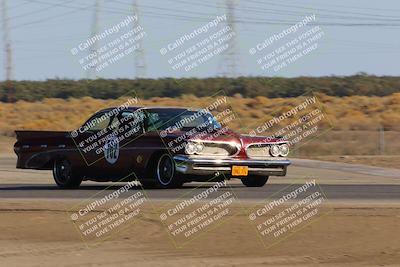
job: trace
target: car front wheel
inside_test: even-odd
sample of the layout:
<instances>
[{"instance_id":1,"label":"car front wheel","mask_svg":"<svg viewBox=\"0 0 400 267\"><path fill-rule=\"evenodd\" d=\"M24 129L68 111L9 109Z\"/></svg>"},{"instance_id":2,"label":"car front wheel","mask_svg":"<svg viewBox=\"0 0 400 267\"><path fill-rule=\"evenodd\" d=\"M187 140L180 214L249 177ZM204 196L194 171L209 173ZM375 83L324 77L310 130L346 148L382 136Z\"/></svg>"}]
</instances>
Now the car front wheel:
<instances>
[{"instance_id":1,"label":"car front wheel","mask_svg":"<svg viewBox=\"0 0 400 267\"><path fill-rule=\"evenodd\" d=\"M175 167L175 163L171 155L167 153L164 153L159 156L155 162L154 167L156 167L152 170L153 174L153 178L152 181L142 181L143 187L169 188L174 188L182 186L183 183L176 171Z\"/></svg>"},{"instance_id":2,"label":"car front wheel","mask_svg":"<svg viewBox=\"0 0 400 267\"><path fill-rule=\"evenodd\" d=\"M250 176L248 177L242 178L241 180L244 186L245 185L247 187L261 187L265 185L268 180L269 177L267 176Z\"/></svg>"},{"instance_id":3,"label":"car front wheel","mask_svg":"<svg viewBox=\"0 0 400 267\"><path fill-rule=\"evenodd\" d=\"M53 168L53 177L58 187L64 189L71 189L78 188L80 185L82 181L82 177L76 176L73 172L71 163L68 160L64 159L58 159L60 160L55 160Z\"/></svg>"}]
</instances>

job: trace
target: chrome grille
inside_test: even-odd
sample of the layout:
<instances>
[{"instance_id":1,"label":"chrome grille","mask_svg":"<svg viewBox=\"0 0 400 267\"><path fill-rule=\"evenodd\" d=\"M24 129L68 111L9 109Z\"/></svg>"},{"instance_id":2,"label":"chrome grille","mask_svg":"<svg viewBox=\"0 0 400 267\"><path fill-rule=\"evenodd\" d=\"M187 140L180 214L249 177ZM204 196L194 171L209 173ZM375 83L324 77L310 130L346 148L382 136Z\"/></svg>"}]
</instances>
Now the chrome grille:
<instances>
[{"instance_id":1,"label":"chrome grille","mask_svg":"<svg viewBox=\"0 0 400 267\"><path fill-rule=\"evenodd\" d=\"M246 153L249 158L258 159L263 158L270 157L269 149L269 145L264 144L262 145L259 144L249 145L246 151Z\"/></svg>"},{"instance_id":2,"label":"chrome grille","mask_svg":"<svg viewBox=\"0 0 400 267\"><path fill-rule=\"evenodd\" d=\"M220 156L231 156L237 153L238 153L238 148L229 144L223 143L205 143L207 142L203 143L204 147L203 151L199 154L201 155Z\"/></svg>"}]
</instances>

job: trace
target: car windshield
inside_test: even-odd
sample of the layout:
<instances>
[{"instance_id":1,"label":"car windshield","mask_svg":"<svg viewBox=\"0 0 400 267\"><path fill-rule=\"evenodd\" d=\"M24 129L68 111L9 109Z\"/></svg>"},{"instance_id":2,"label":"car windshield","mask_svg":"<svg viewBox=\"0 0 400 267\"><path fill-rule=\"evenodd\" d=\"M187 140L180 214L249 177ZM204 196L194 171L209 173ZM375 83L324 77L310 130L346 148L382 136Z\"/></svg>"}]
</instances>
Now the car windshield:
<instances>
[{"instance_id":1,"label":"car windshield","mask_svg":"<svg viewBox=\"0 0 400 267\"><path fill-rule=\"evenodd\" d=\"M167 130L171 131L182 130L186 131L195 128L204 128L211 127L215 129L221 128L221 126L218 122L213 116L213 115L203 110L194 111L181 109L146 109L145 111L147 119L146 127L146 131L163 130Z\"/></svg>"}]
</instances>

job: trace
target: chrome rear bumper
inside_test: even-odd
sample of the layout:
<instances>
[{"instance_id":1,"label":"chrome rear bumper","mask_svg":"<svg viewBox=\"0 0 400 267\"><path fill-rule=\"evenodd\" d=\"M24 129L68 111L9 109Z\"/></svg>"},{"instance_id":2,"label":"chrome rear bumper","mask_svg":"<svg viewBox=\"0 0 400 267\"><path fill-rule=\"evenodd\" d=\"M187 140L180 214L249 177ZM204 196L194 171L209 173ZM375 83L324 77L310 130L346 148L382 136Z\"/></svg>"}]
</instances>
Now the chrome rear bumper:
<instances>
[{"instance_id":1,"label":"chrome rear bumper","mask_svg":"<svg viewBox=\"0 0 400 267\"><path fill-rule=\"evenodd\" d=\"M178 155L174 157L177 172L184 174L205 175L220 173L231 175L232 166L248 166L249 175L280 176L285 176L286 174L287 166L292 163L286 159L269 159L261 160L247 159L205 158L190 157L182 155Z\"/></svg>"}]
</instances>

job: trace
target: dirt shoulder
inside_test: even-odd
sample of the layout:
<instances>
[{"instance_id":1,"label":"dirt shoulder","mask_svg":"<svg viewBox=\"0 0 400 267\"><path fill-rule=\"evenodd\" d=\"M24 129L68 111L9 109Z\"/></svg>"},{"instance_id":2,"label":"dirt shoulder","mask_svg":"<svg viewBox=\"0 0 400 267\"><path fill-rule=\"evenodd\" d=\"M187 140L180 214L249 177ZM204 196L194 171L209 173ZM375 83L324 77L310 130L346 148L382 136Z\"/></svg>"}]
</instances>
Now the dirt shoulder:
<instances>
[{"instance_id":1,"label":"dirt shoulder","mask_svg":"<svg viewBox=\"0 0 400 267\"><path fill-rule=\"evenodd\" d=\"M388 265L398 266L400 262L400 240L396 237L400 224L400 204L355 204L331 203L322 207L322 211L330 211L324 217L311 223L284 240L268 248L263 245L253 226L249 224L248 213L243 212L243 208L249 208L248 203L243 206L236 206L238 213L220 226L179 248L175 246L166 232L166 227L160 222L158 210L164 203L154 202L152 206L145 206L141 214L133 224L104 241L92 246L90 242L85 245L66 211L76 204L72 201L39 201L5 200L0 203L0 227L3 231L0 240L2 265L7 266L168 266L250 266L272 265L277 266L307 266L311 265L342 266Z\"/></svg>"}]
</instances>

